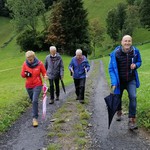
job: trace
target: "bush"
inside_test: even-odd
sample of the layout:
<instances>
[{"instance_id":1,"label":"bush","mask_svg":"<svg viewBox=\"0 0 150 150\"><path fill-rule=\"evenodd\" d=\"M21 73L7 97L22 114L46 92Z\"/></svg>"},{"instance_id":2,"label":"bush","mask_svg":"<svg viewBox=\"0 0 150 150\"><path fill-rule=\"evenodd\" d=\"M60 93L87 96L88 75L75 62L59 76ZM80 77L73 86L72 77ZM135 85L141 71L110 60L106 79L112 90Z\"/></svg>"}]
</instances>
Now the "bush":
<instances>
[{"instance_id":1,"label":"bush","mask_svg":"<svg viewBox=\"0 0 150 150\"><path fill-rule=\"evenodd\" d=\"M36 51L47 50L49 46L50 45L48 45L44 42L45 40L45 34L43 31L42 33L34 31L35 30L26 30L17 37L17 44L20 45L20 46L23 51L32 50Z\"/></svg>"}]
</instances>

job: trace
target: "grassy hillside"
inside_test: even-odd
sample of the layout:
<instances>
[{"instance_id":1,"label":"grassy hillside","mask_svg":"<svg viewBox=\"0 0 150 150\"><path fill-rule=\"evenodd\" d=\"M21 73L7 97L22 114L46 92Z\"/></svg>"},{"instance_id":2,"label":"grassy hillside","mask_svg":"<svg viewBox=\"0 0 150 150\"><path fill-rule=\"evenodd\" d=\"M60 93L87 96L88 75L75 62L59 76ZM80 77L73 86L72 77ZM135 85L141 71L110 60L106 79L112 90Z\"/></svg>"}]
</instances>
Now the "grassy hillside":
<instances>
[{"instance_id":1,"label":"grassy hillside","mask_svg":"<svg viewBox=\"0 0 150 150\"><path fill-rule=\"evenodd\" d=\"M109 11L117 6L117 4L122 2L126 3L126 0L84 0L84 3L85 7L88 11L88 15L89 21L90 21L95 18L98 18L102 26L106 28L106 20L107 14ZM133 43L137 45L138 44L148 41L150 38L150 31L147 30L142 28L139 28L138 30L137 28L133 34ZM112 42L108 36L106 36L106 41L104 43L104 48L105 46L105 45L109 43L112 44Z\"/></svg>"},{"instance_id":2,"label":"grassy hillside","mask_svg":"<svg viewBox=\"0 0 150 150\"><path fill-rule=\"evenodd\" d=\"M84 3L85 7L88 11L88 16L89 20L91 20L95 18L98 18L103 26L107 25L106 24L106 22L105 22L108 11L109 11L113 8L117 6L118 3L122 2L126 2L126 0L84 0Z\"/></svg>"}]
</instances>

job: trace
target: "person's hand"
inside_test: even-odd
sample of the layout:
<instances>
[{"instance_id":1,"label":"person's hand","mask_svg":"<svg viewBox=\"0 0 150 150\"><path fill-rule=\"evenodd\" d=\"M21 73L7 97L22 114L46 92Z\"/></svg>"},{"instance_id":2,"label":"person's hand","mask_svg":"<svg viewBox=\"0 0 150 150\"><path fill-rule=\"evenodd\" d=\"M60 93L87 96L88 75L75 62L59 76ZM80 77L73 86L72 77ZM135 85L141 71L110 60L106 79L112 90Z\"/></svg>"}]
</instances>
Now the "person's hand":
<instances>
[{"instance_id":1,"label":"person's hand","mask_svg":"<svg viewBox=\"0 0 150 150\"><path fill-rule=\"evenodd\" d=\"M112 86L112 90L114 91L116 87L117 86Z\"/></svg>"},{"instance_id":2,"label":"person's hand","mask_svg":"<svg viewBox=\"0 0 150 150\"><path fill-rule=\"evenodd\" d=\"M72 73L73 75L74 73L73 68L70 69L70 70Z\"/></svg>"},{"instance_id":3,"label":"person's hand","mask_svg":"<svg viewBox=\"0 0 150 150\"><path fill-rule=\"evenodd\" d=\"M116 87L116 86L112 85L114 86L111 86L111 92L113 95Z\"/></svg>"},{"instance_id":4,"label":"person's hand","mask_svg":"<svg viewBox=\"0 0 150 150\"><path fill-rule=\"evenodd\" d=\"M27 76L25 77L31 77L32 75L30 72L26 71L23 73Z\"/></svg>"},{"instance_id":5,"label":"person's hand","mask_svg":"<svg viewBox=\"0 0 150 150\"><path fill-rule=\"evenodd\" d=\"M44 80L48 80L48 76L46 75L42 78L44 78Z\"/></svg>"},{"instance_id":6,"label":"person's hand","mask_svg":"<svg viewBox=\"0 0 150 150\"><path fill-rule=\"evenodd\" d=\"M132 70L136 68L136 66L133 62L130 67Z\"/></svg>"}]
</instances>

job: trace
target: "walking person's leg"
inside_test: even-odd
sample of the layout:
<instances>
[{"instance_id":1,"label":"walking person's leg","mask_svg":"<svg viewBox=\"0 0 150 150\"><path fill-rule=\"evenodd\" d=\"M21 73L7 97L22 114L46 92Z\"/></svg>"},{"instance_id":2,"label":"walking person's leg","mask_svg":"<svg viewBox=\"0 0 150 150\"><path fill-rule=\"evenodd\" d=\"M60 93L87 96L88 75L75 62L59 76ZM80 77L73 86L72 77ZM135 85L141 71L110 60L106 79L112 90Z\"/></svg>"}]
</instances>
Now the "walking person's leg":
<instances>
[{"instance_id":1,"label":"walking person's leg","mask_svg":"<svg viewBox=\"0 0 150 150\"><path fill-rule=\"evenodd\" d=\"M75 91L77 97L76 100L79 100L79 79L74 79Z\"/></svg>"},{"instance_id":2,"label":"walking person's leg","mask_svg":"<svg viewBox=\"0 0 150 150\"><path fill-rule=\"evenodd\" d=\"M79 98L81 103L84 103L84 99L85 87L86 78L82 78L81 80L80 78L79 89Z\"/></svg>"},{"instance_id":3,"label":"walking person's leg","mask_svg":"<svg viewBox=\"0 0 150 150\"><path fill-rule=\"evenodd\" d=\"M54 102L54 80L53 79L49 79L50 89L50 100L49 104L53 104Z\"/></svg>"},{"instance_id":4,"label":"walking person's leg","mask_svg":"<svg viewBox=\"0 0 150 150\"><path fill-rule=\"evenodd\" d=\"M27 91L32 102L32 112L33 122L33 126L36 127L38 126L38 120L37 122L38 114L38 101L39 97L42 87L43 86L37 86L39 87L31 88L27 88Z\"/></svg>"},{"instance_id":5,"label":"walking person's leg","mask_svg":"<svg viewBox=\"0 0 150 150\"><path fill-rule=\"evenodd\" d=\"M137 104L136 99L136 82L137 81L133 80L129 82L127 88L129 100L129 117L128 115L129 119L129 128L132 129L137 129L136 118L136 108Z\"/></svg>"},{"instance_id":6,"label":"walking person's leg","mask_svg":"<svg viewBox=\"0 0 150 150\"><path fill-rule=\"evenodd\" d=\"M55 81L56 93L56 100L59 100L60 91L59 82L59 78L54 80Z\"/></svg>"},{"instance_id":7,"label":"walking person's leg","mask_svg":"<svg viewBox=\"0 0 150 150\"><path fill-rule=\"evenodd\" d=\"M38 86L34 88L33 91L33 98L32 102L33 108L33 118L36 118L37 120L38 116L38 102L39 96L41 92L42 88L42 86Z\"/></svg>"}]
</instances>

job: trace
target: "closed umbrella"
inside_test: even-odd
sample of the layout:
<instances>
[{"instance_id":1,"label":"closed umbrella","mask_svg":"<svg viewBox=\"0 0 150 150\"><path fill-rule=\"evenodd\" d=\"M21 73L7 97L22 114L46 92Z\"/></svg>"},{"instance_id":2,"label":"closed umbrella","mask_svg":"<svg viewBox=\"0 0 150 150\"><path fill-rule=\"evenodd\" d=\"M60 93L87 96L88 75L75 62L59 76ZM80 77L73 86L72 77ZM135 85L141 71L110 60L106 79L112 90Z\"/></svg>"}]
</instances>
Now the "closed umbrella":
<instances>
[{"instance_id":1,"label":"closed umbrella","mask_svg":"<svg viewBox=\"0 0 150 150\"><path fill-rule=\"evenodd\" d=\"M47 95L46 95L48 88L45 82L42 89L43 91L43 98L42 103L43 101L42 106L43 106L42 111L42 118L45 119L46 115L46 107Z\"/></svg>"},{"instance_id":2,"label":"closed umbrella","mask_svg":"<svg viewBox=\"0 0 150 150\"><path fill-rule=\"evenodd\" d=\"M104 99L107 107L108 113L108 130L110 127L110 125L115 114L119 105L121 102L120 95L118 94L114 94L110 93L110 95L106 96Z\"/></svg>"},{"instance_id":3,"label":"closed umbrella","mask_svg":"<svg viewBox=\"0 0 150 150\"><path fill-rule=\"evenodd\" d=\"M62 79L60 79L61 81L61 83L64 93L66 93L65 87L64 83Z\"/></svg>"}]
</instances>

